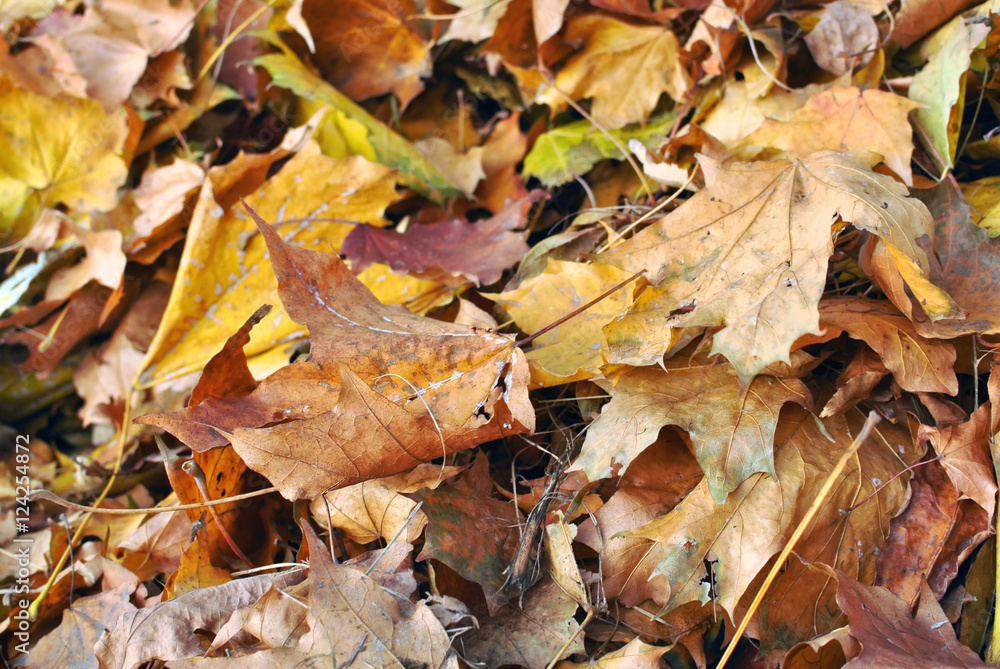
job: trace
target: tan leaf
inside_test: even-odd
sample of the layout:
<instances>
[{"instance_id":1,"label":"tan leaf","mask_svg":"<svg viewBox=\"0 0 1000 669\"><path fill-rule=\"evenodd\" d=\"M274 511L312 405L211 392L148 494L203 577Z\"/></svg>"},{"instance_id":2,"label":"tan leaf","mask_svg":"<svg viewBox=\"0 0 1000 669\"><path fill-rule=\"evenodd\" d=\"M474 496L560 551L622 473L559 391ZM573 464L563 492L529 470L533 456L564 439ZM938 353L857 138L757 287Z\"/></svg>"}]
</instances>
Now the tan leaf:
<instances>
[{"instance_id":1,"label":"tan leaf","mask_svg":"<svg viewBox=\"0 0 1000 669\"><path fill-rule=\"evenodd\" d=\"M556 77L555 86L574 99L593 98L592 113L596 121L612 129L620 128L630 123L646 121L663 92L675 100L683 99L693 82L681 63L679 43L673 31L665 27L649 26L633 26L613 18L595 14L570 17L565 34L567 40L583 44L582 51L574 55ZM567 104L560 94L550 89L539 94L539 101L557 111L563 109Z\"/></svg>"},{"instance_id":2,"label":"tan leaf","mask_svg":"<svg viewBox=\"0 0 1000 669\"><path fill-rule=\"evenodd\" d=\"M837 0L826 5L819 21L813 29L804 39L817 65L831 73L837 75L848 73L868 63L880 39L878 28L869 11L862 5L846 0Z\"/></svg>"},{"instance_id":3,"label":"tan leaf","mask_svg":"<svg viewBox=\"0 0 1000 669\"><path fill-rule=\"evenodd\" d=\"M679 507L629 535L659 541L665 555L655 573L666 575L671 587L669 610L691 600L706 602L711 598L732 614L754 577L784 545L806 510L800 500L809 499L821 486L862 421L855 411L846 419L828 419L822 423L797 406L785 409L774 440L783 445L775 454L776 479L760 473L749 478L721 506L712 501L706 481L700 484ZM895 475L917 456L908 432L884 423L859 451L859 464L847 468L811 527L816 528L801 541L797 551L809 559L818 554L838 567L857 573L862 566L871 574L876 548L882 544L890 516L904 503L905 482ZM820 595L832 604L833 593L825 584L825 574L817 574L814 593L806 594L806 583L800 570L785 582L771 586L778 609L786 591L808 605L810 613L786 611L780 618L821 633L829 621L816 605ZM864 505L851 508L877 489L877 494ZM705 562L712 565L711 591Z\"/></svg>"},{"instance_id":4,"label":"tan leaf","mask_svg":"<svg viewBox=\"0 0 1000 669\"><path fill-rule=\"evenodd\" d=\"M929 268L927 255L914 241L930 231L931 219L924 205L907 197L903 185L869 170L877 159L873 154L846 155L824 150L803 161L775 161L721 165L702 157L707 187L669 214L600 258L632 272L644 270L659 288L659 307L670 315L666 326L726 326L714 335L712 352L725 354L745 381L772 362L787 361L790 348L800 335L819 332L818 302L824 287L832 244L831 226L841 219L881 237L893 250L896 266L904 267L911 284L926 277Z\"/></svg>"},{"instance_id":5,"label":"tan leaf","mask_svg":"<svg viewBox=\"0 0 1000 669\"><path fill-rule=\"evenodd\" d=\"M796 157L805 158L817 151L825 149L844 150L866 149L884 155L886 165L902 178L907 185L912 185L911 160L913 149L912 129L908 119L908 113L920 105L894 93L871 89L864 91L852 86L836 86L812 96L799 108L776 117L765 119L762 125L745 139L743 143L772 147L793 152Z\"/></svg>"},{"instance_id":6,"label":"tan leaf","mask_svg":"<svg viewBox=\"0 0 1000 669\"><path fill-rule=\"evenodd\" d=\"M629 369L615 379L611 401L603 407L600 417L590 425L581 452L571 468L582 470L592 482L610 476L617 466L627 467L633 458L653 442L664 425L677 425L688 432L713 497L718 504L756 471L774 476L773 437L781 407L789 401L808 407L812 401L807 387L798 379L757 376L748 387L742 387L733 368L724 362L713 364L697 359L671 358L664 368L652 367Z\"/></svg>"}]
</instances>

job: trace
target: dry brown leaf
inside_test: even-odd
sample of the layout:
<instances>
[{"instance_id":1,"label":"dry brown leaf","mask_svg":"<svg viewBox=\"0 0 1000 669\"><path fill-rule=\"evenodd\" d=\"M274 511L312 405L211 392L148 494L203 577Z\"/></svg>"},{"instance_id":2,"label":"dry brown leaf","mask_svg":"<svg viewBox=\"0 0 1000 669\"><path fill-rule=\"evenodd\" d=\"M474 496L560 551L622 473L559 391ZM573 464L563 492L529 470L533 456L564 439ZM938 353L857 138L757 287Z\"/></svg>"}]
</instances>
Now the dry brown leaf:
<instances>
[{"instance_id":1,"label":"dry brown leaf","mask_svg":"<svg viewBox=\"0 0 1000 669\"><path fill-rule=\"evenodd\" d=\"M789 360L788 354L798 336L819 332L818 303L823 291L832 244L832 226L841 219L880 237L893 249L893 259L912 287L919 282L922 293L932 289L953 308L950 298L925 280L929 269L926 253L915 242L930 231L931 217L922 203L907 197L904 186L869 169L879 160L874 154L842 154L824 150L803 161L776 160L767 162L718 164L702 156L701 165L706 174L706 188L659 221L599 258L632 272L646 270L651 281L659 287L658 306L669 315L666 326L726 326L714 335L712 352L726 355L745 382L770 363Z\"/></svg>"},{"instance_id":2,"label":"dry brown leaf","mask_svg":"<svg viewBox=\"0 0 1000 669\"><path fill-rule=\"evenodd\" d=\"M975 653L958 642L953 629L937 601L926 586L922 588L916 609L884 588L877 586L867 586L842 573L837 573L837 601L851 620L850 634L861 643L861 654L844 666L850 669L884 669L890 667L907 668L917 666L949 667L954 669L987 667Z\"/></svg>"},{"instance_id":3,"label":"dry brown leaf","mask_svg":"<svg viewBox=\"0 0 1000 669\"><path fill-rule=\"evenodd\" d=\"M919 426L918 439L923 443L929 443L941 457L941 463L958 491L976 502L991 516L995 510L997 487L990 448L992 433L989 427L989 408L984 404L975 411L967 422L943 428L934 428L924 425Z\"/></svg>"},{"instance_id":4,"label":"dry brown leaf","mask_svg":"<svg viewBox=\"0 0 1000 669\"><path fill-rule=\"evenodd\" d=\"M669 586L664 576L652 574L662 559L662 549L658 543L649 539L631 536L627 533L644 525L670 510L690 492L703 477L697 461L675 430L668 428L656 442L637 457L622 477L614 495L581 524L577 540L599 553L606 597L619 599L625 606L636 606L647 600L654 600L658 606L666 605L669 595Z\"/></svg>"},{"instance_id":5,"label":"dry brown leaf","mask_svg":"<svg viewBox=\"0 0 1000 669\"><path fill-rule=\"evenodd\" d=\"M916 467L909 483L910 498L905 509L891 520L889 535L877 559L878 577L875 582L911 605L915 603L925 582L942 551L954 525L959 507L958 493L939 462L932 460Z\"/></svg>"},{"instance_id":6,"label":"dry brown leaf","mask_svg":"<svg viewBox=\"0 0 1000 669\"><path fill-rule=\"evenodd\" d=\"M358 101L390 92L395 93L404 109L424 87L421 78L431 73L430 44L423 33L425 22L410 20L411 16L418 13L417 4L412 0L343 0L334 12L322 1L310 0L302 4L302 16L315 39L317 63L325 79L344 93Z\"/></svg>"},{"instance_id":7,"label":"dry brown leaf","mask_svg":"<svg viewBox=\"0 0 1000 669\"><path fill-rule=\"evenodd\" d=\"M669 609L690 601L714 601L732 614L738 601L768 560L782 549L806 509L800 500L809 499L824 481L862 422L856 411L846 419L828 419L821 422L804 410L794 406L784 410L774 441L783 445L775 454L776 479L760 473L749 478L721 506L714 503L704 481L672 512L629 534L659 541L665 556L654 573L666 575L671 587ZM813 523L813 532L802 539L796 552L811 561L816 555L842 569L873 576L875 550L882 544L889 518L904 501L905 483L895 475L916 457L915 448L907 431L883 423L860 450L857 465L849 465ZM786 607L780 617L784 624L813 632L801 638L783 637L788 647L825 630L830 621L823 608L832 603L833 592L827 588L825 574L818 574L816 584L810 584L805 573L788 569L771 588L767 605L777 610ZM792 595L808 610L789 609L791 603L783 600ZM878 492L864 504L842 514L876 490L878 484ZM713 587L710 591L706 564L711 565ZM824 607L816 604L823 597ZM858 466L865 474L859 478Z\"/></svg>"},{"instance_id":8,"label":"dry brown leaf","mask_svg":"<svg viewBox=\"0 0 1000 669\"><path fill-rule=\"evenodd\" d=\"M578 607L577 602L567 596L553 581L546 579L526 592L522 608L511 604L492 614L489 622L481 622L479 628L462 637L458 643L466 660L479 663L487 669L513 664L535 669L544 669L550 662L584 650L583 639L584 634L573 617ZM561 655L557 654L569 640L573 640Z\"/></svg>"},{"instance_id":9,"label":"dry brown leaf","mask_svg":"<svg viewBox=\"0 0 1000 669\"><path fill-rule=\"evenodd\" d=\"M491 616L509 600L510 594L504 587L506 580L505 572L519 541L514 506L491 497L492 488L486 456L480 454L472 468L463 473L454 483L431 491L420 491L414 497L424 503L422 508L428 519L424 547L418 559L432 558L442 562L464 578L482 586ZM476 528L471 534L468 528Z\"/></svg>"},{"instance_id":10,"label":"dry brown leaf","mask_svg":"<svg viewBox=\"0 0 1000 669\"><path fill-rule=\"evenodd\" d=\"M758 376L747 387L742 387L735 371L724 361L713 364L705 360L675 357L668 360L664 367L632 368L615 377L610 402L603 407L600 417L589 427L582 449L571 469L583 471L591 481L609 477L617 467L628 467L633 458L653 442L664 425L675 425L687 431L713 497L719 504L749 476L759 471L774 476L773 436L781 406L790 401L809 408L813 400L804 382L793 378L780 379L768 376Z\"/></svg>"},{"instance_id":11,"label":"dry brown leaf","mask_svg":"<svg viewBox=\"0 0 1000 669\"><path fill-rule=\"evenodd\" d=\"M279 293L290 317L308 327L312 335L310 359L281 369L247 397L210 399L178 414L146 415L139 420L169 429L199 451L223 445L211 429L224 433L250 467L268 477L288 499L311 498L328 489L399 473L453 450L461 450L501 435L533 429L534 412L527 397L527 364L510 337L415 316L401 308L381 305L335 255L317 253L285 244L274 230L251 212L258 222L279 279ZM276 418L285 421L272 427L260 427Z\"/></svg>"},{"instance_id":12,"label":"dry brown leaf","mask_svg":"<svg viewBox=\"0 0 1000 669\"><path fill-rule=\"evenodd\" d=\"M827 336L837 331L846 331L852 338L862 340L877 353L882 364L893 373L895 379L904 390L915 392L939 392L955 396L958 392L958 381L954 370L956 355L954 346L938 340L926 339L917 333L911 321L886 303L859 297L830 297L820 303L820 323Z\"/></svg>"},{"instance_id":13,"label":"dry brown leaf","mask_svg":"<svg viewBox=\"0 0 1000 669\"><path fill-rule=\"evenodd\" d=\"M130 669L140 663L156 659L167 661L184 659L204 654L204 647L194 630L201 630L214 634L224 625L234 610L248 605L256 601L273 586L284 588L299 582L306 576L304 570L294 570L277 574L264 574L190 592L151 608L136 611L119 616L113 627L100 638L94 650L102 667L113 669Z\"/></svg>"}]
</instances>

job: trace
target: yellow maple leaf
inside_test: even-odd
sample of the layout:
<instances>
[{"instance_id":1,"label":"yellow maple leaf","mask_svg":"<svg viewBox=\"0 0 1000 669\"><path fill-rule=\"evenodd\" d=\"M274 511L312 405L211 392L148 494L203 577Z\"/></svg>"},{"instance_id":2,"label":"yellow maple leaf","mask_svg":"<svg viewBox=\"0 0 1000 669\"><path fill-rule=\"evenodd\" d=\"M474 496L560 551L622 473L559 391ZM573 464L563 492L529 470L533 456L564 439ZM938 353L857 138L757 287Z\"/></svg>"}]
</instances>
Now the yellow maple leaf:
<instances>
[{"instance_id":1,"label":"yellow maple leaf","mask_svg":"<svg viewBox=\"0 0 1000 669\"><path fill-rule=\"evenodd\" d=\"M52 205L59 203L80 211L109 210L117 204L117 188L125 182L127 167L121 156L128 129L124 112L106 114L100 102L66 97L48 98L26 90L0 87L0 171L36 190L45 190L45 204Z\"/></svg>"},{"instance_id":2,"label":"yellow maple leaf","mask_svg":"<svg viewBox=\"0 0 1000 669\"><path fill-rule=\"evenodd\" d=\"M664 91L675 100L682 99L691 86L691 78L681 64L679 43L673 32L664 27L637 27L609 17L585 14L571 20L566 31L566 39L571 42L583 42L584 50L573 56L556 78L556 87L574 99L593 98L592 114L598 122L612 128L620 128L627 124L646 120ZM559 91L549 88L541 93L538 101L549 105L555 111L565 107L566 103Z\"/></svg>"}]
</instances>

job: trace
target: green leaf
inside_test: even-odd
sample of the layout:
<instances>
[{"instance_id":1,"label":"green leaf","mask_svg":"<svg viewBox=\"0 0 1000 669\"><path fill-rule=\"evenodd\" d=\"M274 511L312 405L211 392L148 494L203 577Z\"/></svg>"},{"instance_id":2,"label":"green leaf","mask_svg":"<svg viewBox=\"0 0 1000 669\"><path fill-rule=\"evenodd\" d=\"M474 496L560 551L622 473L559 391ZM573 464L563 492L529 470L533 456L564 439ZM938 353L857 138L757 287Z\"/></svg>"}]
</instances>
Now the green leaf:
<instances>
[{"instance_id":1,"label":"green leaf","mask_svg":"<svg viewBox=\"0 0 1000 669\"><path fill-rule=\"evenodd\" d=\"M524 162L523 175L536 177L547 187L558 186L586 173L599 161L605 159L625 159L626 157L611 138L626 148L630 139L636 139L651 149L656 148L664 135L668 133L674 122L676 115L670 112L653 118L642 126L636 124L604 134L585 119L556 128L539 136Z\"/></svg>"},{"instance_id":2,"label":"green leaf","mask_svg":"<svg viewBox=\"0 0 1000 669\"><path fill-rule=\"evenodd\" d=\"M461 194L461 189L452 182L406 139L373 117L348 97L312 72L294 56L283 54L270 54L256 58L253 63L266 69L277 86L288 89L302 98L324 102L351 120L364 127L367 132L367 139L374 151L376 162L400 171L401 181L430 196L445 197Z\"/></svg>"}]
</instances>

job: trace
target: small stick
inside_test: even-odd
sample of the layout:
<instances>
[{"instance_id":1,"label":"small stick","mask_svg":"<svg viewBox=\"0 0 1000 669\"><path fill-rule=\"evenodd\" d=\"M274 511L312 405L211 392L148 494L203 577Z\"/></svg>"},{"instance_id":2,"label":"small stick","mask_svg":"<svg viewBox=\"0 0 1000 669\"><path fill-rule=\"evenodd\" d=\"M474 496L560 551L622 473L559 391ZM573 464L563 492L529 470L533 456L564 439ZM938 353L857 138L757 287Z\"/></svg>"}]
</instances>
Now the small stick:
<instances>
[{"instance_id":1,"label":"small stick","mask_svg":"<svg viewBox=\"0 0 1000 669\"><path fill-rule=\"evenodd\" d=\"M107 515L138 515L168 513L177 511L202 509L273 493L278 491L275 486L230 497L198 503L187 504L162 507L127 509L114 509L81 505L69 501L47 490L37 489L29 493L29 499L33 501L41 499L53 502L65 508L83 512Z\"/></svg>"},{"instance_id":2,"label":"small stick","mask_svg":"<svg viewBox=\"0 0 1000 669\"><path fill-rule=\"evenodd\" d=\"M228 533L223 523L214 506L209 506L209 511L218 528L221 535L235 555L249 568L253 568L254 564L241 550ZM194 479L201 495L204 501L208 502L211 498L207 488L206 479L204 472L194 460L189 460L183 464L181 468L190 476Z\"/></svg>"},{"instance_id":3,"label":"small stick","mask_svg":"<svg viewBox=\"0 0 1000 669\"><path fill-rule=\"evenodd\" d=\"M515 342L514 346L522 347L530 343L540 336L548 332L585 311L621 288L627 285L643 274L642 270L611 288L601 295L531 335Z\"/></svg>"},{"instance_id":4,"label":"small stick","mask_svg":"<svg viewBox=\"0 0 1000 669\"><path fill-rule=\"evenodd\" d=\"M875 411L871 411L858 435L844 453L828 476L812 504L798 525L767 576L736 631L732 640L718 664L716 669L723 669L732 654L769 588L791 553L799 539L800 539L831 491L834 485L850 459L854 457L861 446L868 438L881 418Z\"/></svg>"}]
</instances>

